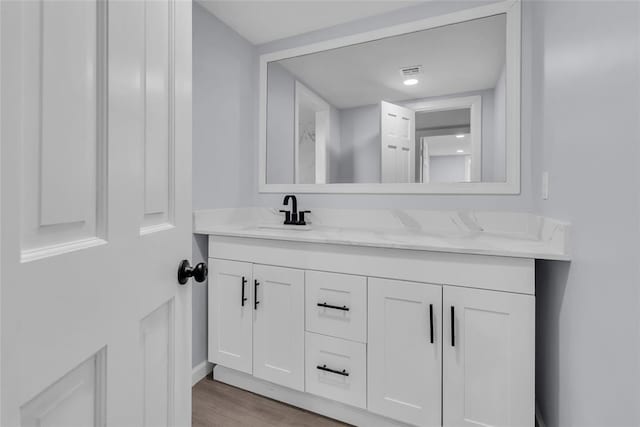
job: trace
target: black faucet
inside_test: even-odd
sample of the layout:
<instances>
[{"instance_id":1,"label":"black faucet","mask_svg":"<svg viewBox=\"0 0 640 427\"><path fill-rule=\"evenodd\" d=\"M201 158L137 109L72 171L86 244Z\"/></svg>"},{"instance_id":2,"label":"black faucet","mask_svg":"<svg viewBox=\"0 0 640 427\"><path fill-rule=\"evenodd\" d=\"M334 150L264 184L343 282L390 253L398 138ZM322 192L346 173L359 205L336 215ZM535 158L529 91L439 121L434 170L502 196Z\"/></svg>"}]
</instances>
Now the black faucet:
<instances>
[{"instance_id":1,"label":"black faucet","mask_svg":"<svg viewBox=\"0 0 640 427\"><path fill-rule=\"evenodd\" d=\"M297 199L295 195L286 195L283 201L283 205L288 206L290 199L292 202L291 211L284 210L280 210L281 213L285 213L284 225L306 225L305 219L304 217L305 213L311 213L307 210L298 212L297 207Z\"/></svg>"}]
</instances>

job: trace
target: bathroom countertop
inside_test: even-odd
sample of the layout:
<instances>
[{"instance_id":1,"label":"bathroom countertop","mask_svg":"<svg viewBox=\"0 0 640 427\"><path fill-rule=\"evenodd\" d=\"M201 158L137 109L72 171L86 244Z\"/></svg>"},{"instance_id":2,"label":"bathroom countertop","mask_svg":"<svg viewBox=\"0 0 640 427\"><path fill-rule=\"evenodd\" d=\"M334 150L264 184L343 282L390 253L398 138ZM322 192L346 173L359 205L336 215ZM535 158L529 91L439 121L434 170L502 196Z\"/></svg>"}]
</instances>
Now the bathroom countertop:
<instances>
[{"instance_id":1,"label":"bathroom countertop","mask_svg":"<svg viewBox=\"0 0 640 427\"><path fill-rule=\"evenodd\" d=\"M569 261L568 240L570 224L526 213L393 210L314 209L309 217L309 227L281 226L282 216L276 209L255 208L202 210L194 212L194 233L199 234L314 243L457 253Z\"/></svg>"}]
</instances>

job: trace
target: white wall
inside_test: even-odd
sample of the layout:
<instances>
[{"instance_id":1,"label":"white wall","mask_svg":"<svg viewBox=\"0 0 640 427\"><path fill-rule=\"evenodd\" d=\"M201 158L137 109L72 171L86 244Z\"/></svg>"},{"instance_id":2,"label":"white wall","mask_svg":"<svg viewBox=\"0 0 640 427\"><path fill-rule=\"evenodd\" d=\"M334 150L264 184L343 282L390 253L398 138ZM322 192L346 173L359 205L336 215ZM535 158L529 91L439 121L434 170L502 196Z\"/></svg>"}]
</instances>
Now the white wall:
<instances>
[{"instance_id":1,"label":"white wall","mask_svg":"<svg viewBox=\"0 0 640 427\"><path fill-rule=\"evenodd\" d=\"M510 196L348 195L300 195L300 203L303 208L326 207L458 209L530 211L573 222L573 263L538 262L537 267L537 396L548 427L595 426L621 427L640 425L640 339L639 254L640 229L640 180L637 163L640 158L640 71L638 46L640 14L637 2L607 1L523 2L522 117L522 194ZM245 121L253 124L253 137L248 143L242 130L226 141L196 136L197 87L209 84L198 80L211 78L197 73L199 52L209 46L194 40L194 205L201 207L234 206L246 203L276 207L282 202L282 196L257 193L257 92L245 100ZM421 5L257 47L259 52L268 52L479 5L480 2L433 1ZM195 169L216 167L210 161L219 150L231 150L231 158L251 156L247 176L237 177L238 162L199 174ZM234 58L252 50L246 44L219 44L226 58L216 63L223 68L238 66ZM539 200L541 171L550 171L551 195L548 201ZM242 193L234 198L226 188L212 187L214 179L221 178ZM252 79L234 77L234 81L250 86L259 80L255 63ZM213 93L217 103L236 102L230 93ZM219 22L194 16L194 32L203 21L220 26ZM200 7L194 7L194 15L205 13ZM196 158L204 156L198 167Z\"/></svg>"},{"instance_id":2,"label":"white wall","mask_svg":"<svg viewBox=\"0 0 640 427\"><path fill-rule=\"evenodd\" d=\"M450 183L451 182L464 182L465 180L466 156L454 155L446 155L444 156L431 156L430 159L429 170L430 182Z\"/></svg>"}]
</instances>

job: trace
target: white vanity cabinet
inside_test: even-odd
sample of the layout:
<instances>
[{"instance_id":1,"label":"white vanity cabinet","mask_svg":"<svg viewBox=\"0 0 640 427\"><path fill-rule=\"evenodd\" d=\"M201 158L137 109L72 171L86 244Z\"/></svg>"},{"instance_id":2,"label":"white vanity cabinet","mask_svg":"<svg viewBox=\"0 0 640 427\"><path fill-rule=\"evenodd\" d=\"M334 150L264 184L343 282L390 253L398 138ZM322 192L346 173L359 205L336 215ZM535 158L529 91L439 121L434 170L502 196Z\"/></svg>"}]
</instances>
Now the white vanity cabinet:
<instances>
[{"instance_id":1,"label":"white vanity cabinet","mask_svg":"<svg viewBox=\"0 0 640 427\"><path fill-rule=\"evenodd\" d=\"M535 296L528 295L444 286L443 291L444 332L443 337L443 426L525 426L531 424L534 409L535 329Z\"/></svg>"},{"instance_id":2,"label":"white vanity cabinet","mask_svg":"<svg viewBox=\"0 0 640 427\"><path fill-rule=\"evenodd\" d=\"M300 270L217 259L209 259L209 361L224 366L253 375L258 378L298 390L304 390L304 272Z\"/></svg>"},{"instance_id":3,"label":"white vanity cabinet","mask_svg":"<svg viewBox=\"0 0 640 427\"><path fill-rule=\"evenodd\" d=\"M254 316L253 339L253 376L298 390L304 391L304 271L296 269L259 265L253 265L254 283Z\"/></svg>"},{"instance_id":4,"label":"white vanity cabinet","mask_svg":"<svg viewBox=\"0 0 640 427\"><path fill-rule=\"evenodd\" d=\"M368 282L369 299L368 346L368 409L373 412L419 426L439 426L441 422L441 409L442 323L441 318L442 290L441 286L384 279L370 278Z\"/></svg>"},{"instance_id":5,"label":"white vanity cabinet","mask_svg":"<svg viewBox=\"0 0 640 427\"><path fill-rule=\"evenodd\" d=\"M208 303L209 311L208 324L209 336L208 345L209 361L250 374L253 372L253 290L253 275L251 263L231 261L212 258L209 262L209 281Z\"/></svg>"},{"instance_id":6,"label":"white vanity cabinet","mask_svg":"<svg viewBox=\"0 0 640 427\"><path fill-rule=\"evenodd\" d=\"M219 365L213 370L215 379L359 426L489 426L534 427L535 300L534 259L309 243L212 235L209 246L210 361ZM243 285L246 301L242 300Z\"/></svg>"}]
</instances>

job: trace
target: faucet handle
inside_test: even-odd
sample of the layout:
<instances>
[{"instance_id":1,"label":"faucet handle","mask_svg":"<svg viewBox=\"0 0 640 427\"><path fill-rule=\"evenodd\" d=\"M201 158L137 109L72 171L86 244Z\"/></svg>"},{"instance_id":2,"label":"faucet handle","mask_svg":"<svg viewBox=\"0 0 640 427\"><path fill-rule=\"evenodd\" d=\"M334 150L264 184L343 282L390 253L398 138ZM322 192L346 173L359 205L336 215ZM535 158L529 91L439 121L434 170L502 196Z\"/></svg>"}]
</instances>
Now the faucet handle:
<instances>
[{"instance_id":1,"label":"faucet handle","mask_svg":"<svg viewBox=\"0 0 640 427\"><path fill-rule=\"evenodd\" d=\"M291 215L290 211L285 210L281 210L278 212L283 213L285 213L285 217L284 224L286 225L291 224Z\"/></svg>"},{"instance_id":2,"label":"faucet handle","mask_svg":"<svg viewBox=\"0 0 640 427\"><path fill-rule=\"evenodd\" d=\"M309 210L305 210L303 211L299 211L298 214L298 220L297 224L300 225L306 225L305 218L305 213L311 213L311 211Z\"/></svg>"}]
</instances>

